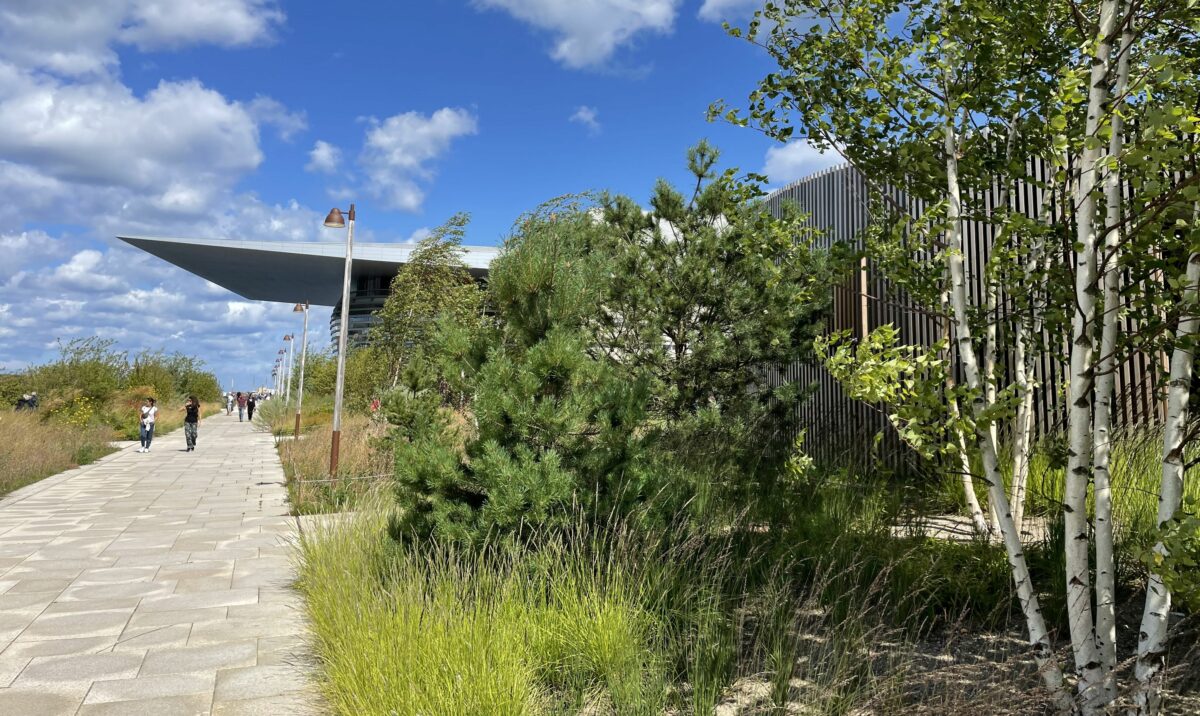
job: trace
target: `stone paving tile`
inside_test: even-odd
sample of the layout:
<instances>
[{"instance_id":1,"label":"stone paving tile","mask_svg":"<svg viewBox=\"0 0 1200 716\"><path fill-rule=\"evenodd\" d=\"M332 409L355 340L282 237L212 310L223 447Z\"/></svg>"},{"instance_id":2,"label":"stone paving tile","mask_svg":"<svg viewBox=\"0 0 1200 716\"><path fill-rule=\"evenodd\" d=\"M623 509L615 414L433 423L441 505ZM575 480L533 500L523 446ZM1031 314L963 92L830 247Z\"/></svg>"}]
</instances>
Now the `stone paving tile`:
<instances>
[{"instance_id":1,"label":"stone paving tile","mask_svg":"<svg viewBox=\"0 0 1200 716\"><path fill-rule=\"evenodd\" d=\"M17 687L74 682L91 682L110 679L129 678L136 676L142 664L143 655L132 653L103 653L66 656L34 657L12 684Z\"/></svg>"},{"instance_id":2,"label":"stone paving tile","mask_svg":"<svg viewBox=\"0 0 1200 716\"><path fill-rule=\"evenodd\" d=\"M154 698L150 699L90 704L83 704L76 713L80 716L208 716L211 712L211 695L188 695ZM275 714L285 713L281 711L274 711Z\"/></svg>"},{"instance_id":3,"label":"stone paving tile","mask_svg":"<svg viewBox=\"0 0 1200 716\"><path fill-rule=\"evenodd\" d=\"M200 430L208 450L184 453L182 432L156 438L154 453L138 455L131 444L93 464L57 475L0 498L0 715L113 714L283 714L290 716L319 713L320 699L309 683L312 660L306 646L299 596L291 588L295 519L288 517L283 475L269 435L222 416L207 419Z\"/></svg>"},{"instance_id":4,"label":"stone paving tile","mask_svg":"<svg viewBox=\"0 0 1200 716\"><path fill-rule=\"evenodd\" d=\"M94 684L84 700L85 704L146 700L167 697L202 695L212 698L217 673L205 674L179 674L99 681Z\"/></svg>"},{"instance_id":5,"label":"stone paving tile","mask_svg":"<svg viewBox=\"0 0 1200 716\"><path fill-rule=\"evenodd\" d=\"M187 673L212 672L221 669L256 665L257 657L257 642L253 639L240 641L179 648L154 649L147 652L141 671L141 675L153 675Z\"/></svg>"},{"instance_id":6,"label":"stone paving tile","mask_svg":"<svg viewBox=\"0 0 1200 716\"><path fill-rule=\"evenodd\" d=\"M0 713L5 714L37 716L72 716L77 713L86 692L86 687L62 688L51 689L43 686L37 687L16 687L0 688Z\"/></svg>"}]
</instances>

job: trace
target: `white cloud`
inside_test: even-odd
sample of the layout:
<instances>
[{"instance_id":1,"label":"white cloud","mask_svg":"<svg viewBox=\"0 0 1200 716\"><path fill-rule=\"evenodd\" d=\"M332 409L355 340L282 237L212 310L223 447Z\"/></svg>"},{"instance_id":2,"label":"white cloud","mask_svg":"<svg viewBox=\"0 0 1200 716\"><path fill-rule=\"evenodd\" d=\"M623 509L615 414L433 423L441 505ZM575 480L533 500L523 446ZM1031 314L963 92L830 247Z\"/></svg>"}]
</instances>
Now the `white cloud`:
<instances>
[{"instance_id":1,"label":"white cloud","mask_svg":"<svg viewBox=\"0 0 1200 716\"><path fill-rule=\"evenodd\" d=\"M67 289L87 292L112 290L121 286L123 282L116 276L105 273L101 265L106 255L97 250L87 249L78 252L67 262L58 266L51 275L56 286Z\"/></svg>"},{"instance_id":2,"label":"white cloud","mask_svg":"<svg viewBox=\"0 0 1200 716\"><path fill-rule=\"evenodd\" d=\"M698 14L700 18L710 21L717 22L727 21L736 18L746 17L764 6L766 0L704 0Z\"/></svg>"},{"instance_id":3,"label":"white cloud","mask_svg":"<svg viewBox=\"0 0 1200 716\"><path fill-rule=\"evenodd\" d=\"M475 0L483 7L502 9L518 19L552 34L555 39L551 55L568 67L579 68L600 65L609 59L618 47L630 42L636 34L648 31L666 33L672 29L680 0Z\"/></svg>"},{"instance_id":4,"label":"white cloud","mask_svg":"<svg viewBox=\"0 0 1200 716\"><path fill-rule=\"evenodd\" d=\"M763 171L773 186L791 182L823 169L842 163L843 159L836 151L830 150L820 151L810 145L807 141L800 140L767 149Z\"/></svg>"},{"instance_id":5,"label":"white cloud","mask_svg":"<svg viewBox=\"0 0 1200 716\"><path fill-rule=\"evenodd\" d=\"M598 118L598 110L592 107L586 105L582 105L570 116L569 121L583 125L587 130L590 135L594 136L600 134L602 128Z\"/></svg>"},{"instance_id":6,"label":"white cloud","mask_svg":"<svg viewBox=\"0 0 1200 716\"><path fill-rule=\"evenodd\" d=\"M269 125L275 127L279 137L285 141L289 141L297 134L308 128L306 113L302 111L294 112L290 111L279 101L269 97L260 95L247 104L248 113L261 125Z\"/></svg>"},{"instance_id":7,"label":"white cloud","mask_svg":"<svg viewBox=\"0 0 1200 716\"><path fill-rule=\"evenodd\" d=\"M428 165L448 150L454 139L478 133L478 123L476 117L465 109L446 107L427 116L417 112L409 112L398 114L381 121L371 118L360 162L366 172L369 182L368 189L391 208L414 212L420 209L425 195L420 183L432 179L433 171Z\"/></svg>"},{"instance_id":8,"label":"white cloud","mask_svg":"<svg viewBox=\"0 0 1200 716\"><path fill-rule=\"evenodd\" d=\"M6 0L0 7L0 56L30 68L49 71L68 76L107 74L117 67L118 59L114 45L132 45L144 50L170 48L204 43L230 47L247 45L270 40L275 27L285 18L273 0L205 0L201 3L178 0Z\"/></svg>"},{"instance_id":9,"label":"white cloud","mask_svg":"<svg viewBox=\"0 0 1200 716\"><path fill-rule=\"evenodd\" d=\"M7 160L34 168L29 176L43 182L45 177L83 185L118 186L145 192L178 191L180 185L203 187L230 185L240 175L256 168L262 159L256 123L244 107L195 81L163 82L140 98L119 82L103 81L84 84L68 84L22 72L10 65L0 64L0 152Z\"/></svg>"},{"instance_id":10,"label":"white cloud","mask_svg":"<svg viewBox=\"0 0 1200 716\"><path fill-rule=\"evenodd\" d=\"M309 172L332 173L337 171L342 157L341 150L333 144L318 139L309 153L309 161L304 168Z\"/></svg>"}]
</instances>

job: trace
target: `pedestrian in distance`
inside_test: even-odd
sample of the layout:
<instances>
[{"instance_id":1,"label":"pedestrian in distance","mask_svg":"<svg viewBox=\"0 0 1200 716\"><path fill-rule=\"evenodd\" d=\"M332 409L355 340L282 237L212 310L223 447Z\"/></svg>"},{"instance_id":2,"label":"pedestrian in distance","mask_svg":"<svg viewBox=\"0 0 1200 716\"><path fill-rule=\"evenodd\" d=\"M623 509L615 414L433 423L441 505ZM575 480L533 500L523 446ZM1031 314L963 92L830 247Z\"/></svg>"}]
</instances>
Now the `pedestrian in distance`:
<instances>
[{"instance_id":1,"label":"pedestrian in distance","mask_svg":"<svg viewBox=\"0 0 1200 716\"><path fill-rule=\"evenodd\" d=\"M197 439L198 429L200 421L200 404L198 400L195 396L189 396L183 408L185 413L184 426L186 445L186 451L194 451Z\"/></svg>"},{"instance_id":2,"label":"pedestrian in distance","mask_svg":"<svg viewBox=\"0 0 1200 716\"><path fill-rule=\"evenodd\" d=\"M141 415L139 429L139 433L141 446L138 451L144 453L150 451L151 444L153 437L154 427L157 414L156 399L147 396L141 409Z\"/></svg>"},{"instance_id":3,"label":"pedestrian in distance","mask_svg":"<svg viewBox=\"0 0 1200 716\"><path fill-rule=\"evenodd\" d=\"M248 406L248 418L252 422L257 403L256 399L254 394L251 394L248 399L247 408Z\"/></svg>"},{"instance_id":4,"label":"pedestrian in distance","mask_svg":"<svg viewBox=\"0 0 1200 716\"><path fill-rule=\"evenodd\" d=\"M227 392L225 396L226 400L227 408L227 415L231 415L234 406L235 398L233 392Z\"/></svg>"},{"instance_id":5,"label":"pedestrian in distance","mask_svg":"<svg viewBox=\"0 0 1200 716\"><path fill-rule=\"evenodd\" d=\"M245 394L241 392L237 393L236 401L238 408L239 422L243 422L247 406L247 398Z\"/></svg>"}]
</instances>

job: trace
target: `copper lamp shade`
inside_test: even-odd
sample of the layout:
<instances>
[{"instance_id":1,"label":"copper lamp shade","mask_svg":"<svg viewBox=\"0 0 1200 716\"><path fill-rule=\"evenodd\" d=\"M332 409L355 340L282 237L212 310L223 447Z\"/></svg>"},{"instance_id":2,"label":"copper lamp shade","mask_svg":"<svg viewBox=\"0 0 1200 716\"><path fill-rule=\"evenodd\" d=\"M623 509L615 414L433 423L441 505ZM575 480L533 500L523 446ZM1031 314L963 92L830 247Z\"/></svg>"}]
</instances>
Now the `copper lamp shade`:
<instances>
[{"instance_id":1,"label":"copper lamp shade","mask_svg":"<svg viewBox=\"0 0 1200 716\"><path fill-rule=\"evenodd\" d=\"M332 228L345 228L345 222L342 211L337 208L332 208L324 222L324 226Z\"/></svg>"}]
</instances>

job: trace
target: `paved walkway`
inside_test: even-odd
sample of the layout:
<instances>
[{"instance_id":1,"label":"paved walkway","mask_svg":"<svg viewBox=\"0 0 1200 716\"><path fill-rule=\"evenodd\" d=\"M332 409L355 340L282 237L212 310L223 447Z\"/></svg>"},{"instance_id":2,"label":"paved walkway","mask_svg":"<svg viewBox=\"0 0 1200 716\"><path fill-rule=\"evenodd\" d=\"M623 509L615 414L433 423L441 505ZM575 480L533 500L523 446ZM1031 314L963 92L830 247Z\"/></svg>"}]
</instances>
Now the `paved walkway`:
<instances>
[{"instance_id":1,"label":"paved walkway","mask_svg":"<svg viewBox=\"0 0 1200 716\"><path fill-rule=\"evenodd\" d=\"M185 453L183 431L156 438L151 453L139 455L134 444L89 466L63 473L13 493L0 502L0 715L115 714L285 714L292 716L314 711L315 699L304 675L303 622L297 594L288 587L294 575L287 545L296 521L286 516L284 476L269 435L221 414L202 423L197 451Z\"/></svg>"}]
</instances>

